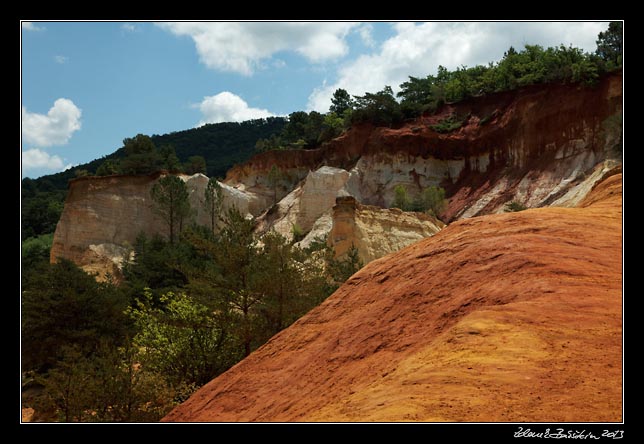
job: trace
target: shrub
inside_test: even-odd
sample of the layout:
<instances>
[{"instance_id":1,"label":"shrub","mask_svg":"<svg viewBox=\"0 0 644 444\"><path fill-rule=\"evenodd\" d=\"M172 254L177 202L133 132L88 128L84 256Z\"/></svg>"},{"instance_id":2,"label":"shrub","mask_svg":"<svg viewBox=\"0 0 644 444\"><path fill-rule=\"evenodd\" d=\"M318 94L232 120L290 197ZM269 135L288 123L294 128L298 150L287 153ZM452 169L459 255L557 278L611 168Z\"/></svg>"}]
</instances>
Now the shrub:
<instances>
[{"instance_id":1,"label":"shrub","mask_svg":"<svg viewBox=\"0 0 644 444\"><path fill-rule=\"evenodd\" d=\"M505 205L505 212L517 212L522 211L527 209L527 207L520 203L516 201L511 201Z\"/></svg>"},{"instance_id":2,"label":"shrub","mask_svg":"<svg viewBox=\"0 0 644 444\"><path fill-rule=\"evenodd\" d=\"M304 239L305 235L303 231L303 230L300 225L296 223L292 225L291 231L293 238L293 242L296 243Z\"/></svg>"},{"instance_id":3,"label":"shrub","mask_svg":"<svg viewBox=\"0 0 644 444\"><path fill-rule=\"evenodd\" d=\"M433 130L439 133L448 133L456 130L460 128L463 124L465 120L459 120L455 114L451 114L450 116L436 124L430 126Z\"/></svg>"}]
</instances>

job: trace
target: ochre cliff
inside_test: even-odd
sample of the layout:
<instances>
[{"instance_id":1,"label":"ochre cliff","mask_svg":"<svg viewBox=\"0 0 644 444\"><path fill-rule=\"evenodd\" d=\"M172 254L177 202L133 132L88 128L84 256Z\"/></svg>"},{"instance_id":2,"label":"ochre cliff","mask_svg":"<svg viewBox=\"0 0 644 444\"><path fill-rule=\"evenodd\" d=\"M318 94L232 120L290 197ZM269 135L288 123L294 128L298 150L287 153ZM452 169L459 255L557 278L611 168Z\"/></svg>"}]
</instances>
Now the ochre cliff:
<instances>
[{"instance_id":1,"label":"ochre cliff","mask_svg":"<svg viewBox=\"0 0 644 444\"><path fill-rule=\"evenodd\" d=\"M333 208L332 227L328 236L328 243L334 250L336 257L344 257L350 248L355 247L362 263L366 264L403 248L424 238L432 236L441 230L446 225L433 217L423 213L404 212L397 208L389 209L383 209L379 207L361 205L351 196L341 196L336 199L336 204Z\"/></svg>"},{"instance_id":2,"label":"ochre cliff","mask_svg":"<svg viewBox=\"0 0 644 444\"><path fill-rule=\"evenodd\" d=\"M165 417L163 421L416 421L615 422L622 421L622 176L618 172L601 181L575 208L539 208L516 213L496 214L457 221L431 237L367 265L321 304L224 374L209 383Z\"/></svg>"},{"instance_id":3,"label":"ochre cliff","mask_svg":"<svg viewBox=\"0 0 644 444\"><path fill-rule=\"evenodd\" d=\"M166 236L167 228L159 217L155 215L150 192L153 186L166 173L160 173L147 176L113 176L80 178L70 181L69 189L62 215L57 225L50 254L52 263L59 258L70 259L89 272L98 273L100 279L108 273L118 278L123 261L129 257L133 245L138 235L142 232L149 236L156 234ZM195 211L194 220L203 225L208 225L209 219L202 203L208 178L200 173L192 176L179 175L186 183L190 196L191 208ZM255 196L222 184L225 206L234 205L243 213L250 213L256 215L262 210Z\"/></svg>"},{"instance_id":4,"label":"ochre cliff","mask_svg":"<svg viewBox=\"0 0 644 444\"><path fill-rule=\"evenodd\" d=\"M274 165L284 174L281 198L311 171L325 165L347 170L351 175L347 185L360 203L385 207L390 206L395 185L406 185L412 197L425 186L438 185L445 187L451 203L444 216L449 220L502 211L505 203L514 199L530 207L546 206L578 186L595 166L611 155L614 135L608 133L602 125L607 118L621 112L622 96L622 77L620 72L605 77L593 87L565 84L535 85L518 90L488 95L445 106L436 115L420 117L397 128L358 126L316 150L271 151L257 155L247 162L229 170L225 183L264 195L270 194L266 175ZM445 135L434 131L431 126L454 114L464 125L457 130Z\"/></svg>"},{"instance_id":5,"label":"ochre cliff","mask_svg":"<svg viewBox=\"0 0 644 444\"><path fill-rule=\"evenodd\" d=\"M622 75L615 73L605 77L594 87L558 84L536 85L519 90L488 95L445 106L435 115L421 117L393 129L359 124L316 150L273 151L260 154L230 170L223 184L226 206L233 204L244 212L258 217L257 231L274 230L290 238L296 225L305 236L302 246L333 231L333 207L337 196L352 196L358 204L386 208L391 206L396 185L405 185L412 200L425 187L438 184L446 189L449 203L441 218L447 222L482 215L502 212L506 203L516 201L530 208L549 206L575 206L593 186L621 163L612 151L616 137L604 128L605 120L622 112ZM139 232L163 233L165 228L151 211L150 190L158 175L137 177L121 176L79 178L70 182L68 198L54 237L51 258L65 257L100 275L117 272ZM365 263L435 231L418 228L417 216L398 214L399 224L390 223L392 212L371 210L372 217L357 217L350 242L357 244ZM197 221L208 224L200 200L207 182L204 175L183 176L192 193L193 209L197 210ZM462 128L447 134L438 133L431 127L451 115L463 121ZM274 165L280 173L274 184L268 177ZM331 243L341 249L349 243L340 240ZM347 226L335 228L335 233L346 231Z\"/></svg>"}]
</instances>

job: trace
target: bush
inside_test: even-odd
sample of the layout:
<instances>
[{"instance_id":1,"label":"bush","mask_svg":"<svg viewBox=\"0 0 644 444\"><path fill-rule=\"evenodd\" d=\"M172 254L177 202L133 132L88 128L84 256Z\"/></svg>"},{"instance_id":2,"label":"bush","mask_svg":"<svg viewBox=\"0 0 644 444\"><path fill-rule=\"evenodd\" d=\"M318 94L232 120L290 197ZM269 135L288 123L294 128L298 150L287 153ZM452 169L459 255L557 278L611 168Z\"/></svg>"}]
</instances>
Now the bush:
<instances>
[{"instance_id":1,"label":"bush","mask_svg":"<svg viewBox=\"0 0 644 444\"><path fill-rule=\"evenodd\" d=\"M511 201L505 205L505 212L517 212L522 211L527 209L527 207L520 203L516 201Z\"/></svg>"},{"instance_id":2,"label":"bush","mask_svg":"<svg viewBox=\"0 0 644 444\"><path fill-rule=\"evenodd\" d=\"M300 225L296 223L292 225L292 227L291 231L293 239L293 243L296 243L304 239L305 235L303 231L303 230Z\"/></svg>"},{"instance_id":3,"label":"bush","mask_svg":"<svg viewBox=\"0 0 644 444\"><path fill-rule=\"evenodd\" d=\"M436 186L431 186L424 189L418 199L419 203L418 205L420 210L428 213L437 218L445 209L447 205L447 202L445 198L445 191L443 188Z\"/></svg>"},{"instance_id":4,"label":"bush","mask_svg":"<svg viewBox=\"0 0 644 444\"><path fill-rule=\"evenodd\" d=\"M394 189L394 198L393 202L391 206L394 208L398 208L404 211L413 211L412 203L408 195L406 188L402 185L397 185Z\"/></svg>"},{"instance_id":5,"label":"bush","mask_svg":"<svg viewBox=\"0 0 644 444\"><path fill-rule=\"evenodd\" d=\"M450 116L444 119L437 124L429 126L434 130L439 133L448 133L456 130L460 128L464 123L465 119L459 120L455 114L451 114Z\"/></svg>"}]
</instances>

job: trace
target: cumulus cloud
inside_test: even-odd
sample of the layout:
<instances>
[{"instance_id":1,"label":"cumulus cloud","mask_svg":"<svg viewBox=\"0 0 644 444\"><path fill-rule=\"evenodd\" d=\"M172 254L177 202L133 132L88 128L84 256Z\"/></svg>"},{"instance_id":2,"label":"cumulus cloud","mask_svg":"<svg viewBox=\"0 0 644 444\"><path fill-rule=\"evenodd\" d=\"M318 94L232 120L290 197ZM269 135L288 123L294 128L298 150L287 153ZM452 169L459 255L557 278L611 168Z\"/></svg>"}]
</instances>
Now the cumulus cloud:
<instances>
[{"instance_id":1,"label":"cumulus cloud","mask_svg":"<svg viewBox=\"0 0 644 444\"><path fill-rule=\"evenodd\" d=\"M312 62L320 62L340 58L348 53L348 46L345 40L346 35L359 24L344 22L290 22L284 23L270 22L181 22L179 23L159 23L158 26L179 36L188 36L194 40L201 62L212 69L250 75L259 67L262 61L281 51L295 51Z\"/></svg>"},{"instance_id":2,"label":"cumulus cloud","mask_svg":"<svg viewBox=\"0 0 644 444\"><path fill-rule=\"evenodd\" d=\"M24 31L41 31L45 29L46 28L37 26L32 22L25 21L21 22L21 29Z\"/></svg>"},{"instance_id":3,"label":"cumulus cloud","mask_svg":"<svg viewBox=\"0 0 644 444\"><path fill-rule=\"evenodd\" d=\"M375 47L376 43L373 37L373 25L369 23L365 23L358 28L358 33L362 41L366 46L371 48Z\"/></svg>"},{"instance_id":4,"label":"cumulus cloud","mask_svg":"<svg viewBox=\"0 0 644 444\"><path fill-rule=\"evenodd\" d=\"M407 80L408 76L424 76L435 73L440 64L452 70L462 65L473 66L499 60L510 46L520 49L526 44L539 44L545 47L563 44L577 46L587 51L594 51L597 34L607 27L607 23L592 22L432 22L419 24L407 22L394 24L395 35L384 42L378 52L363 56L339 68L337 81L331 84L324 84L313 91L308 100L308 109L322 111L328 110L333 92L338 88L343 88L353 95L363 95L366 91L375 92L389 84L397 93L400 83Z\"/></svg>"},{"instance_id":5,"label":"cumulus cloud","mask_svg":"<svg viewBox=\"0 0 644 444\"><path fill-rule=\"evenodd\" d=\"M22 168L25 170L40 168L58 171L66 169L72 165L65 166L63 159L57 155L52 155L42 150L35 148L22 150Z\"/></svg>"},{"instance_id":6,"label":"cumulus cloud","mask_svg":"<svg viewBox=\"0 0 644 444\"><path fill-rule=\"evenodd\" d=\"M68 61L68 57L60 55L55 55L54 57L54 61L59 64L64 64Z\"/></svg>"},{"instance_id":7,"label":"cumulus cloud","mask_svg":"<svg viewBox=\"0 0 644 444\"><path fill-rule=\"evenodd\" d=\"M136 32L138 29L134 24L130 23L124 23L121 25L121 29L126 32Z\"/></svg>"},{"instance_id":8,"label":"cumulus cloud","mask_svg":"<svg viewBox=\"0 0 644 444\"><path fill-rule=\"evenodd\" d=\"M44 147L67 144L73 133L81 128L81 117L82 111L71 100L64 98L60 98L55 101L53 106L46 115L29 112L23 105L22 110L22 138L24 142L39 147Z\"/></svg>"},{"instance_id":9,"label":"cumulus cloud","mask_svg":"<svg viewBox=\"0 0 644 444\"><path fill-rule=\"evenodd\" d=\"M249 107L248 103L238 96L228 91L224 91L216 95L204 97L203 101L197 105L204 117L197 126L201 126L208 123L231 122L239 122L247 120L263 118L275 115L265 109Z\"/></svg>"}]
</instances>

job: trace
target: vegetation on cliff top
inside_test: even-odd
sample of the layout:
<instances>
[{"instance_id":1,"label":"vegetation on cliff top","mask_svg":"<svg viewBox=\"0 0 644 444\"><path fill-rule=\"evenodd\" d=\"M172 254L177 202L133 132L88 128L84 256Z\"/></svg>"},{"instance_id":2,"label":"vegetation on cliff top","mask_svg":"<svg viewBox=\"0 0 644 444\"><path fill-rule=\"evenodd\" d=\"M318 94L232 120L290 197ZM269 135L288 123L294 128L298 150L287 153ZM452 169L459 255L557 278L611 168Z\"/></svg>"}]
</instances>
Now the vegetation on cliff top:
<instances>
[{"instance_id":1,"label":"vegetation on cliff top","mask_svg":"<svg viewBox=\"0 0 644 444\"><path fill-rule=\"evenodd\" d=\"M395 96L391 87L386 85L381 91L351 97L344 88L336 90L328 113L324 115L314 111L308 114L303 112L291 113L289 121L280 134L257 142L257 150L304 148L313 147L328 140L353 124L366 122L379 126L392 126L425 113L433 113L446 103L454 103L470 98L498 92L508 91L535 84L560 82L593 85L601 75L622 67L622 22L611 22L607 30L598 34L596 53L586 53L579 48L563 46L544 48L538 45L526 45L520 52L511 46L499 62L471 67L461 66L452 72L440 64L435 75L430 74L423 78L410 76L408 80L400 85L400 90ZM450 132L459 128L463 122L453 119L432 127L436 132Z\"/></svg>"}]
</instances>

